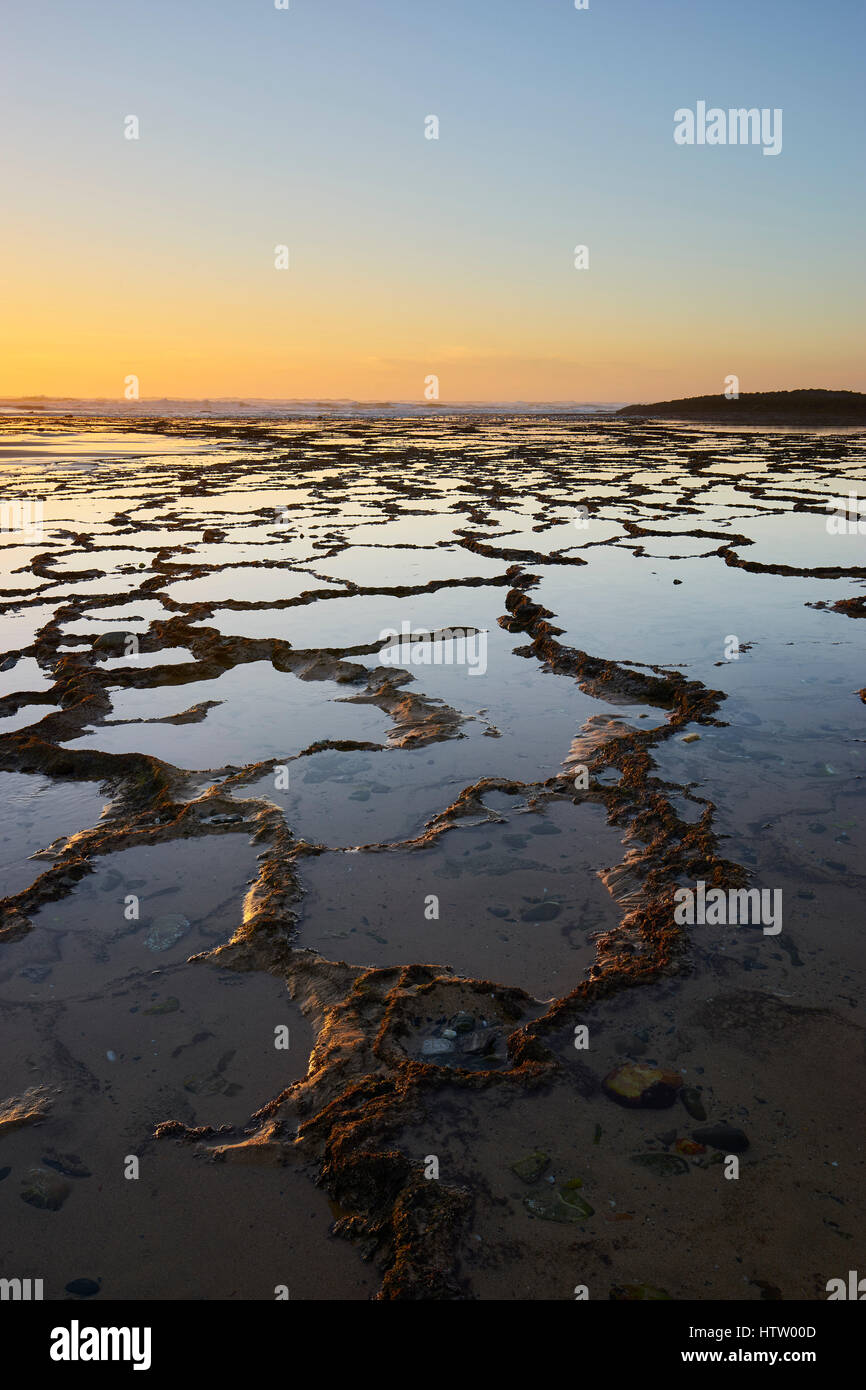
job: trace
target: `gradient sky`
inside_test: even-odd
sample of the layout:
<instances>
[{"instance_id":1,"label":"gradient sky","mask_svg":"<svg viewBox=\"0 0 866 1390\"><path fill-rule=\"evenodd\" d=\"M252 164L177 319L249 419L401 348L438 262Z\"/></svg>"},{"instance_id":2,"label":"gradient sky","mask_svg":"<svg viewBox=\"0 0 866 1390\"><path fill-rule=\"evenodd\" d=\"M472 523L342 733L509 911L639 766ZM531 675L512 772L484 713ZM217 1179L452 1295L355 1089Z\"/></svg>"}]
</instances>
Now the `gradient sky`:
<instances>
[{"instance_id":1,"label":"gradient sky","mask_svg":"<svg viewBox=\"0 0 866 1390\"><path fill-rule=\"evenodd\" d=\"M122 397L125 376L138 375L142 396L422 399L426 375L438 374L442 400L645 401L718 390L734 372L743 391L811 386L864 389L864 51L866 8L860 0L592 0L585 12L562 0L296 0L286 12L258 0L5 0L0 30L3 203L0 267L0 393ZM783 108L783 150L773 159L756 147L679 147L673 141L674 111L702 100L711 106ZM590 270L572 268L576 243L590 246ZM274 246L290 246L291 270L274 270ZM441 120L439 141L424 139L424 119L433 112ZM129 113L141 120L139 141L122 136Z\"/></svg>"}]
</instances>

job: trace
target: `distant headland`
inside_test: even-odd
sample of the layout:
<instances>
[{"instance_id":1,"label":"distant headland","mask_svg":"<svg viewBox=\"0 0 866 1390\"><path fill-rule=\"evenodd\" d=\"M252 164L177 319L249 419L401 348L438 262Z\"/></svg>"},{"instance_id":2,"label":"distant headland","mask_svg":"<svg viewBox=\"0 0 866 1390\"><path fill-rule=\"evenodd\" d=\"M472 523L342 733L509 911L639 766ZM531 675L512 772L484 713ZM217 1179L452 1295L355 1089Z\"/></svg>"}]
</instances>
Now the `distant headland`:
<instances>
[{"instance_id":1,"label":"distant headland","mask_svg":"<svg viewBox=\"0 0 866 1390\"><path fill-rule=\"evenodd\" d=\"M866 425L866 393L847 390L797 389L786 391L742 393L736 398L727 398L721 393L653 403L629 405L615 412L619 417L639 417L698 422L755 425L825 426Z\"/></svg>"}]
</instances>

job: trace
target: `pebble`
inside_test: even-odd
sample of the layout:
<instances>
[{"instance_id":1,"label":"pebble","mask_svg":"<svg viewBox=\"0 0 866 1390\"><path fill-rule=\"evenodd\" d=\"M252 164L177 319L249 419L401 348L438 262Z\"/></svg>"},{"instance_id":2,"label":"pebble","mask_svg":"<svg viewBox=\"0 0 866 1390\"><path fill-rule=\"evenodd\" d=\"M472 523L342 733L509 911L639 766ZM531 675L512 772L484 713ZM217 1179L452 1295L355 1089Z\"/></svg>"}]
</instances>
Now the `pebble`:
<instances>
[{"instance_id":1,"label":"pebble","mask_svg":"<svg viewBox=\"0 0 866 1390\"><path fill-rule=\"evenodd\" d=\"M692 1132L692 1138L699 1143L729 1153L737 1153L745 1151L749 1146L749 1141L743 1130L725 1123L717 1123Z\"/></svg>"},{"instance_id":2,"label":"pebble","mask_svg":"<svg viewBox=\"0 0 866 1390\"><path fill-rule=\"evenodd\" d=\"M54 1149L49 1149L42 1155L42 1163L68 1177L85 1178L92 1176L91 1172L80 1157L74 1154L66 1153L60 1153Z\"/></svg>"},{"instance_id":3,"label":"pebble","mask_svg":"<svg viewBox=\"0 0 866 1390\"><path fill-rule=\"evenodd\" d=\"M675 1141L674 1147L677 1153L685 1157L691 1157L701 1155L706 1152L705 1146L695 1141L684 1138L680 1138Z\"/></svg>"},{"instance_id":4,"label":"pebble","mask_svg":"<svg viewBox=\"0 0 866 1390\"><path fill-rule=\"evenodd\" d=\"M633 1063L628 1063L615 1069L604 1078L602 1085L606 1094L616 1102L630 1108L651 1108L660 1109L672 1106L683 1083L683 1078L679 1073L659 1068Z\"/></svg>"},{"instance_id":5,"label":"pebble","mask_svg":"<svg viewBox=\"0 0 866 1390\"><path fill-rule=\"evenodd\" d=\"M466 1054L482 1054L491 1049L497 1036L496 1031L482 1028L462 1037L459 1044L460 1051Z\"/></svg>"},{"instance_id":6,"label":"pebble","mask_svg":"<svg viewBox=\"0 0 866 1390\"><path fill-rule=\"evenodd\" d=\"M521 920L525 922L553 920L560 915L562 909L560 904L553 902L543 902L525 909L521 914Z\"/></svg>"},{"instance_id":7,"label":"pebble","mask_svg":"<svg viewBox=\"0 0 866 1390\"><path fill-rule=\"evenodd\" d=\"M473 1031L475 1027L475 1020L473 1016L467 1012L461 1011L454 1016L449 1022L451 1027L458 1033L468 1033Z\"/></svg>"},{"instance_id":8,"label":"pebble","mask_svg":"<svg viewBox=\"0 0 866 1390\"><path fill-rule=\"evenodd\" d=\"M56 1211L60 1209L72 1190L69 1183L52 1171L42 1168L33 1168L26 1172L22 1180L23 1189L20 1195L23 1201L38 1209Z\"/></svg>"},{"instance_id":9,"label":"pebble","mask_svg":"<svg viewBox=\"0 0 866 1390\"><path fill-rule=\"evenodd\" d=\"M701 1121L705 1121L707 1117L700 1093L696 1088L686 1087L680 1093L680 1099L688 1114L694 1119Z\"/></svg>"},{"instance_id":10,"label":"pebble","mask_svg":"<svg viewBox=\"0 0 866 1390\"><path fill-rule=\"evenodd\" d=\"M659 1177L686 1175L690 1172L688 1163L678 1155L659 1152L647 1152L630 1155L630 1161L649 1170Z\"/></svg>"},{"instance_id":11,"label":"pebble","mask_svg":"<svg viewBox=\"0 0 866 1390\"><path fill-rule=\"evenodd\" d=\"M542 1151L536 1151L523 1158L518 1160L511 1165L511 1170L526 1183L536 1182L550 1162L549 1155Z\"/></svg>"},{"instance_id":12,"label":"pebble","mask_svg":"<svg viewBox=\"0 0 866 1390\"><path fill-rule=\"evenodd\" d=\"M144 1014L150 1016L160 1016L172 1013L176 1011L180 1008L180 1002L178 998L174 996L170 996L163 1002L152 1006L143 1010Z\"/></svg>"},{"instance_id":13,"label":"pebble","mask_svg":"<svg viewBox=\"0 0 866 1390\"><path fill-rule=\"evenodd\" d=\"M185 917L179 914L166 914L155 919L145 939L145 943L151 951L160 952L171 948L189 931L190 923Z\"/></svg>"},{"instance_id":14,"label":"pebble","mask_svg":"<svg viewBox=\"0 0 866 1390\"><path fill-rule=\"evenodd\" d=\"M613 1286L608 1299L616 1301L652 1301L670 1300L671 1296L663 1289L647 1284L626 1284Z\"/></svg>"},{"instance_id":15,"label":"pebble","mask_svg":"<svg viewBox=\"0 0 866 1390\"><path fill-rule=\"evenodd\" d=\"M595 1214L594 1208L583 1198L577 1190L582 1184L580 1179L573 1179L566 1183L557 1191L543 1191L537 1195L524 1197L523 1202L530 1214L539 1218L560 1223L575 1223L580 1222Z\"/></svg>"},{"instance_id":16,"label":"pebble","mask_svg":"<svg viewBox=\"0 0 866 1390\"><path fill-rule=\"evenodd\" d=\"M85 1278L71 1280L65 1287L65 1292L82 1297L90 1297L100 1292L100 1282Z\"/></svg>"}]
</instances>

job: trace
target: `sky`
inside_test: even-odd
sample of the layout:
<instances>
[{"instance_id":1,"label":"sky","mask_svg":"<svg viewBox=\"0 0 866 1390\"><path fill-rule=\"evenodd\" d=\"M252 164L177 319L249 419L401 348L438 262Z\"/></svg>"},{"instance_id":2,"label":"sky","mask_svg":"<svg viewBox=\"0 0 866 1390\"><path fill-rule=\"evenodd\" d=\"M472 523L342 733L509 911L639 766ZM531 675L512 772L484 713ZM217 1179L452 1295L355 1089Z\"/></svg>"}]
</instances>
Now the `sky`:
<instances>
[{"instance_id":1,"label":"sky","mask_svg":"<svg viewBox=\"0 0 866 1390\"><path fill-rule=\"evenodd\" d=\"M0 172L0 394L122 398L133 375L141 396L323 398L439 400L648 401L719 391L734 374L742 392L812 386L864 390L864 171L866 6L859 0L593 0L581 11L569 0L289 0L289 9L261 0L6 0L0 18ZM766 156L760 145L675 143L675 111L710 107L782 110L782 151ZM575 246L588 247L588 268L575 269ZM275 267L277 246L288 247L288 270ZM126 139L129 115L138 119L138 139Z\"/></svg>"}]
</instances>

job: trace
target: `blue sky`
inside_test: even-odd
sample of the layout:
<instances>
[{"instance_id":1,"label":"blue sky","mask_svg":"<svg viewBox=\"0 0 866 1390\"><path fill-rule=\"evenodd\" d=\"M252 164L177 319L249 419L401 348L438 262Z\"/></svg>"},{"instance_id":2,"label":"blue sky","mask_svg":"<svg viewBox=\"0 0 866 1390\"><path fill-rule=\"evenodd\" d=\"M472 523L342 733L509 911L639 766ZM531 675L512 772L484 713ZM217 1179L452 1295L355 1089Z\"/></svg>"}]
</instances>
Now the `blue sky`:
<instances>
[{"instance_id":1,"label":"blue sky","mask_svg":"<svg viewBox=\"0 0 866 1390\"><path fill-rule=\"evenodd\" d=\"M12 310L0 346L0 392L108 393L123 366L141 359L154 394L413 394L427 367L461 397L643 398L714 388L720 373L743 368L744 390L790 385L865 385L859 326L863 316L864 7L853 0L736 0L719 6L698 0L591 0L588 12L565 0L403 0L293 0L287 12L261 0L10 3L3 19L5 240L1 286ZM674 110L697 103L783 109L783 151L776 159L750 147L682 148L672 142ZM291 276L276 284L271 248L284 241L292 250ZM142 122L139 142L122 139L122 118L133 112ZM590 246L590 271L573 270L572 247ZM423 139L424 116L439 116L440 140Z\"/></svg>"}]
</instances>

